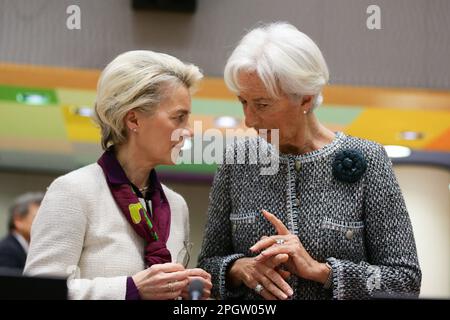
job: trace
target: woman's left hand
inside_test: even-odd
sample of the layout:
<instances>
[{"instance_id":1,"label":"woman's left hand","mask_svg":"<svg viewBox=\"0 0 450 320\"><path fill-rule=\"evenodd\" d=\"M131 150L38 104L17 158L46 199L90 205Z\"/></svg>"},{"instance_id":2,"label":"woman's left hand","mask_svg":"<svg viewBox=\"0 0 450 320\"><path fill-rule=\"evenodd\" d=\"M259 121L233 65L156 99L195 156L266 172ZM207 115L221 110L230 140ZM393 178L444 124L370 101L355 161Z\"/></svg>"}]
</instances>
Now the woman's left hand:
<instances>
[{"instance_id":1,"label":"woman's left hand","mask_svg":"<svg viewBox=\"0 0 450 320\"><path fill-rule=\"evenodd\" d=\"M202 295L201 300L205 300L209 298L211 293L212 285L211 279L211 275L202 269L198 268L193 268L195 269L189 269L187 270L189 274L188 278L189 282L186 286L182 291L181 295L182 299L187 300L191 299L190 298L189 293L189 284L194 280L199 280L203 282L203 291Z\"/></svg>"},{"instance_id":2,"label":"woman's left hand","mask_svg":"<svg viewBox=\"0 0 450 320\"><path fill-rule=\"evenodd\" d=\"M250 248L251 251L256 252L260 252L260 255L256 257L256 260L264 260L270 257L280 254L288 254L289 259L285 265L290 272L302 278L322 283L326 282L330 269L323 263L321 263L313 259L305 249L297 236L291 233L281 221L272 214L264 210L262 210L264 216L275 228L278 234L278 235L263 238Z\"/></svg>"}]
</instances>

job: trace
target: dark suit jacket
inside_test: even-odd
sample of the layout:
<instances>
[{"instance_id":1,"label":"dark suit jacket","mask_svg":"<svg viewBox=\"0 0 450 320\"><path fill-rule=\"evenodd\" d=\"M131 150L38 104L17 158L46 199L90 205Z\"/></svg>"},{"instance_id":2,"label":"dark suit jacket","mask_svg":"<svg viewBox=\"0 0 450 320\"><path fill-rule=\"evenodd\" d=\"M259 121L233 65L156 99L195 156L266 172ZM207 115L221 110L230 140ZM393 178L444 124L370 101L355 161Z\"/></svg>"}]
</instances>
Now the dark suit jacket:
<instances>
[{"instance_id":1,"label":"dark suit jacket","mask_svg":"<svg viewBox=\"0 0 450 320\"><path fill-rule=\"evenodd\" d=\"M11 234L10 234L0 241L0 269L13 269L22 272L24 268L26 260L26 252L15 237Z\"/></svg>"}]
</instances>

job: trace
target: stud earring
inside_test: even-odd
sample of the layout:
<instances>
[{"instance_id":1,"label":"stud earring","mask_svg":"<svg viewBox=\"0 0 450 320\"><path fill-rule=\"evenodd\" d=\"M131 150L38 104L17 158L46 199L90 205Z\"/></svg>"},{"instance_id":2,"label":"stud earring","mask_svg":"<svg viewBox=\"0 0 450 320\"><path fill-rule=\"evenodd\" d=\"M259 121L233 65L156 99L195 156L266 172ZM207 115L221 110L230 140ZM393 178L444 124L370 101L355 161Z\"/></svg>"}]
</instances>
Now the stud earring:
<instances>
[{"instance_id":1,"label":"stud earring","mask_svg":"<svg viewBox=\"0 0 450 320\"><path fill-rule=\"evenodd\" d=\"M130 130L134 131L132 132L137 132L137 128L134 128Z\"/></svg>"},{"instance_id":2,"label":"stud earring","mask_svg":"<svg viewBox=\"0 0 450 320\"><path fill-rule=\"evenodd\" d=\"M306 115L308 112L305 110L302 112Z\"/></svg>"}]
</instances>

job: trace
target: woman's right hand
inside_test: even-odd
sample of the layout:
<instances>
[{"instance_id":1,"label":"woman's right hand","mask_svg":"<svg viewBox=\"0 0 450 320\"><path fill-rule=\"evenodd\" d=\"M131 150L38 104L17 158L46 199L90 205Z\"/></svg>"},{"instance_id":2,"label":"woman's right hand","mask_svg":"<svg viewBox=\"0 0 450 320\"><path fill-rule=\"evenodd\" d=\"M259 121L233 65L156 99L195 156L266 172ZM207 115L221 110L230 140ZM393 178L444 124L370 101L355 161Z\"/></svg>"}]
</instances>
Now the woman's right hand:
<instances>
[{"instance_id":1,"label":"woman's right hand","mask_svg":"<svg viewBox=\"0 0 450 320\"><path fill-rule=\"evenodd\" d=\"M132 278L139 292L141 299L146 300L172 300L177 298L180 296L183 289L188 284L189 272L185 269L183 265L175 263L167 263L163 264L156 264L132 276Z\"/></svg>"},{"instance_id":2,"label":"woman's right hand","mask_svg":"<svg viewBox=\"0 0 450 320\"><path fill-rule=\"evenodd\" d=\"M280 254L263 261L256 261L254 257L241 258L236 260L231 267L228 273L228 280L232 287L237 287L243 283L244 284L251 289L254 290L258 284L263 285L263 290L259 293L265 300L277 300L275 299L285 300L293 294L293 290L285 280L290 276L289 272L276 268L280 265L288 261L288 254Z\"/></svg>"}]
</instances>

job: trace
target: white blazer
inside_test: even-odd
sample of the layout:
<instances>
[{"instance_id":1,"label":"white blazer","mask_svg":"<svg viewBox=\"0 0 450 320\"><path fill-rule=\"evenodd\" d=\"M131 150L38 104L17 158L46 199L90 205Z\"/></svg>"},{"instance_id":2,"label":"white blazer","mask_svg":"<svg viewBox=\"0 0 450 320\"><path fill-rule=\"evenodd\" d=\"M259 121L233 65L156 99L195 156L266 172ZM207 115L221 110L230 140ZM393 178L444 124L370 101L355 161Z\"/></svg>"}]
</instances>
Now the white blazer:
<instances>
[{"instance_id":1,"label":"white blazer","mask_svg":"<svg viewBox=\"0 0 450 320\"><path fill-rule=\"evenodd\" d=\"M110 191L101 167L96 162L55 179L48 189L32 226L30 247L25 267L24 274L32 276L68 277L69 299L125 299L127 277L145 269L144 252L144 241L134 230L118 207ZM187 205L183 197L163 185L171 210L171 218L170 233L167 245L174 262L183 246L183 241L189 241L189 217Z\"/></svg>"}]
</instances>

